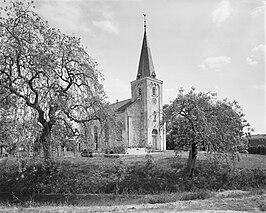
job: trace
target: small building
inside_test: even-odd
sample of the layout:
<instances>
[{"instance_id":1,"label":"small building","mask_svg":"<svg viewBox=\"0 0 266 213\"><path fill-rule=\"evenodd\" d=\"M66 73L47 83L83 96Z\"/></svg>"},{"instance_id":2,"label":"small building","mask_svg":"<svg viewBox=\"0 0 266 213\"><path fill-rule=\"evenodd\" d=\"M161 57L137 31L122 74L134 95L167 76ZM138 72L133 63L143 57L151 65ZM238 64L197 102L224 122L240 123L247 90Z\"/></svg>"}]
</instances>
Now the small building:
<instances>
[{"instance_id":1,"label":"small building","mask_svg":"<svg viewBox=\"0 0 266 213\"><path fill-rule=\"evenodd\" d=\"M248 137L249 145L249 147L256 146L256 147L259 146L265 146L266 148L266 134L255 134L257 135L252 135Z\"/></svg>"}]
</instances>

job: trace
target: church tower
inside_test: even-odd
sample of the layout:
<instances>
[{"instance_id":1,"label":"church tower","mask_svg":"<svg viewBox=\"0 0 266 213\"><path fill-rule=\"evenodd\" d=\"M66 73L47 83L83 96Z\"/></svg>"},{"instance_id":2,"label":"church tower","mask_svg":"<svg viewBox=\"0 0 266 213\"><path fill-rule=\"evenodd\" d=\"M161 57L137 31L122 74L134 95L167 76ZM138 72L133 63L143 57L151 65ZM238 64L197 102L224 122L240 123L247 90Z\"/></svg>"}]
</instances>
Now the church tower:
<instances>
[{"instance_id":1,"label":"church tower","mask_svg":"<svg viewBox=\"0 0 266 213\"><path fill-rule=\"evenodd\" d=\"M162 109L163 105L162 98L163 81L156 78L156 75L152 59L151 51L149 47L147 39L146 24L146 18L144 14L144 33L137 74L136 78L137 79L131 82L131 102L138 102L139 117L140 121L139 126L140 130L140 137L142 140L139 145L145 146L149 146L156 150L166 150L165 127L166 126L162 126Z\"/></svg>"}]
</instances>

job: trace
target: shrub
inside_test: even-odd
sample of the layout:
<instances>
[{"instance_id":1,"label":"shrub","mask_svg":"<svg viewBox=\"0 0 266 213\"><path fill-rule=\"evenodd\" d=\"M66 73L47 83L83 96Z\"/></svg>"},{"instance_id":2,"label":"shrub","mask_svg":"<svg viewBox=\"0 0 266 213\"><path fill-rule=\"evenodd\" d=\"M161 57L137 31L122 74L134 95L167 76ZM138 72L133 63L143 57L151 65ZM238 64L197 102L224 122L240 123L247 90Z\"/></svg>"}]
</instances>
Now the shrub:
<instances>
[{"instance_id":1,"label":"shrub","mask_svg":"<svg viewBox=\"0 0 266 213\"><path fill-rule=\"evenodd\" d=\"M18 170L18 162L14 159L5 160L0 163L0 192L29 195L50 193L65 194L105 193L152 194L189 191L194 193L186 195L189 199L202 199L209 195L202 192L225 189L261 189L266 188L266 170L258 169L235 169L223 164L215 164L209 161L199 161L196 168L194 178L189 178L186 171L182 165L176 161L171 164L161 166L151 157L147 157L145 163L137 162L128 166L122 161L113 160L114 164L88 164L83 162L59 161L52 161L48 162L28 160L24 161L24 168L21 173ZM158 198L159 200L155 202L163 202L162 198Z\"/></svg>"},{"instance_id":2,"label":"shrub","mask_svg":"<svg viewBox=\"0 0 266 213\"><path fill-rule=\"evenodd\" d=\"M23 195L38 193L51 193L54 189L56 187L55 182L59 173L58 167L55 162L49 161L51 162L43 162L39 161L35 162L27 160L22 160L22 165L25 164L19 172L18 163L15 159L10 159L5 162L0 164L1 171L0 172L0 186L1 192L4 192L18 194L25 194Z\"/></svg>"},{"instance_id":3,"label":"shrub","mask_svg":"<svg viewBox=\"0 0 266 213\"><path fill-rule=\"evenodd\" d=\"M122 146L116 146L118 147L114 147L113 150L114 154L125 154L125 148Z\"/></svg>"},{"instance_id":4,"label":"shrub","mask_svg":"<svg viewBox=\"0 0 266 213\"><path fill-rule=\"evenodd\" d=\"M105 152L107 154L125 154L125 150L124 146L117 146L115 147L106 149Z\"/></svg>"},{"instance_id":5,"label":"shrub","mask_svg":"<svg viewBox=\"0 0 266 213\"><path fill-rule=\"evenodd\" d=\"M179 200L179 194L163 193L162 194L149 196L149 197L143 200L144 203L148 203L153 204L158 203L162 203L177 202L175 201Z\"/></svg>"},{"instance_id":6,"label":"shrub","mask_svg":"<svg viewBox=\"0 0 266 213\"><path fill-rule=\"evenodd\" d=\"M210 198L212 195L212 193L207 190L199 190L201 191L191 192L185 193L181 196L180 200L186 201L189 200L194 200L198 199L202 200Z\"/></svg>"},{"instance_id":7,"label":"shrub","mask_svg":"<svg viewBox=\"0 0 266 213\"><path fill-rule=\"evenodd\" d=\"M237 169L231 170L230 166L225 164L217 165L211 163L207 161L205 162L199 162L195 172L195 177L191 178L184 177L183 182L185 187L185 191L193 191L201 189L202 190L219 190L223 189L227 190L232 189L247 189L266 188L266 170L258 169Z\"/></svg>"},{"instance_id":8,"label":"shrub","mask_svg":"<svg viewBox=\"0 0 266 213\"><path fill-rule=\"evenodd\" d=\"M132 166L128 167L124 178L120 184L120 193L122 192L142 194L153 194L167 192L176 192L180 190L182 184L180 180L182 180L182 176L180 173L176 173L176 169L170 168L163 168L158 166L154 162L152 158L148 157L145 164L136 163Z\"/></svg>"},{"instance_id":9,"label":"shrub","mask_svg":"<svg viewBox=\"0 0 266 213\"><path fill-rule=\"evenodd\" d=\"M255 154L266 155L266 146L252 146L248 148L248 152L251 154Z\"/></svg>"}]
</instances>

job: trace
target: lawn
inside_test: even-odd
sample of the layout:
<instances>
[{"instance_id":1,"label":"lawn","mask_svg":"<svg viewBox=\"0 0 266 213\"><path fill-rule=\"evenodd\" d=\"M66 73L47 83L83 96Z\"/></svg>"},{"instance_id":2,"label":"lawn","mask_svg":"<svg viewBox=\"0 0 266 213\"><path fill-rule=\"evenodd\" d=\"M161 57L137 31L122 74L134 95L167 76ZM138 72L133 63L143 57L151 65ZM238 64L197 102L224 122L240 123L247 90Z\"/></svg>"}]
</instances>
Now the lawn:
<instances>
[{"instance_id":1,"label":"lawn","mask_svg":"<svg viewBox=\"0 0 266 213\"><path fill-rule=\"evenodd\" d=\"M105 157L102 155L98 155L91 158L89 157L78 157L80 156L72 157L73 156L65 157L61 157L57 159L63 161L70 161L79 164L79 163L89 165L113 165L119 162L123 161L127 166L132 165L135 163L144 163L146 160L146 155L122 155L118 158ZM179 160L183 163L186 163L188 156L188 152L183 152L179 153L179 157L177 159L173 150L168 150L164 152L155 152L150 154L152 158L155 163L161 166L166 166L166 167ZM255 168L266 169L266 155L247 154L240 154L241 161L236 162L236 168L242 168L253 169ZM200 151L198 154L198 161L206 160L206 153Z\"/></svg>"}]
</instances>

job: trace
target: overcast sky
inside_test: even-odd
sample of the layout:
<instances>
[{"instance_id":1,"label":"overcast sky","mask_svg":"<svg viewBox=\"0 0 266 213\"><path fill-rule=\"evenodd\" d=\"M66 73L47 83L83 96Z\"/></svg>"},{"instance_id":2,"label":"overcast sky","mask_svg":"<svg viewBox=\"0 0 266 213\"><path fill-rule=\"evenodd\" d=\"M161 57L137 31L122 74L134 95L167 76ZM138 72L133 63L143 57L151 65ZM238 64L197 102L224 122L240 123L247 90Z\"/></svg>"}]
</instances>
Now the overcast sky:
<instances>
[{"instance_id":1,"label":"overcast sky","mask_svg":"<svg viewBox=\"0 0 266 213\"><path fill-rule=\"evenodd\" d=\"M219 99L227 98L232 101L236 100L243 109L247 119L254 128L256 133L266 133L265 122L266 118L265 112L265 3L261 0L119 0L79 0L73 1L61 0L36 0L36 11L54 27L59 28L62 32L80 37L83 45L87 47L88 53L99 63L98 67L105 76L104 87L110 102L130 98L130 82L136 79L140 51L143 35L143 13L147 13L147 33L157 77L164 81L164 103L168 103L176 97L179 88L183 87L187 92L193 85L198 92L217 92Z\"/></svg>"}]
</instances>

